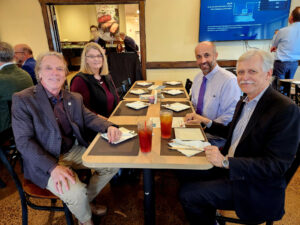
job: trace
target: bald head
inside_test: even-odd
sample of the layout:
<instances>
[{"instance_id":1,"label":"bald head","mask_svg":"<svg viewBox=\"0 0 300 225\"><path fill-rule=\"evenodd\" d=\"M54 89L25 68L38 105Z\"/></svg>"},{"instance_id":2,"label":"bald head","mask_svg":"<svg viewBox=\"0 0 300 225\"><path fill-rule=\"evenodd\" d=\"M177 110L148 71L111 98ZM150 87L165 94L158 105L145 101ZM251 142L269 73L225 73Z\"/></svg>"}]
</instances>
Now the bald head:
<instances>
[{"instance_id":1,"label":"bald head","mask_svg":"<svg viewBox=\"0 0 300 225\"><path fill-rule=\"evenodd\" d=\"M216 61L218 54L216 50L216 45L215 47L214 43L207 41L203 41L205 42L201 42L196 46L195 51L196 62L199 67L202 71L204 75L205 75L212 71L215 67L217 63L216 62Z\"/></svg>"},{"instance_id":2,"label":"bald head","mask_svg":"<svg viewBox=\"0 0 300 225\"><path fill-rule=\"evenodd\" d=\"M27 59L32 57L32 49L26 44L16 44L14 48L14 57L17 64L22 65Z\"/></svg>"}]
</instances>

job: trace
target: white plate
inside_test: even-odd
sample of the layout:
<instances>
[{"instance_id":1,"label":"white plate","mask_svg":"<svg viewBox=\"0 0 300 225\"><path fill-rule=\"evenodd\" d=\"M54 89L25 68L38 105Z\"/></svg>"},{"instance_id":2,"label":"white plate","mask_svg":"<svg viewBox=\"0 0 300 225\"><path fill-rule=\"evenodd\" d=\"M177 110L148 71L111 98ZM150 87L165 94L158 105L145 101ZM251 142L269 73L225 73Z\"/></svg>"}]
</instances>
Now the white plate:
<instances>
[{"instance_id":1,"label":"white plate","mask_svg":"<svg viewBox=\"0 0 300 225\"><path fill-rule=\"evenodd\" d=\"M147 93L145 90L141 89L134 89L130 91L130 93L138 95Z\"/></svg>"},{"instance_id":2,"label":"white plate","mask_svg":"<svg viewBox=\"0 0 300 225\"><path fill-rule=\"evenodd\" d=\"M148 86L152 84L153 83L147 82L137 82L137 85L142 86Z\"/></svg>"},{"instance_id":3,"label":"white plate","mask_svg":"<svg viewBox=\"0 0 300 225\"><path fill-rule=\"evenodd\" d=\"M135 101L137 102L126 103L126 106L130 108L137 109L141 109L149 106L149 104L141 101Z\"/></svg>"},{"instance_id":4,"label":"white plate","mask_svg":"<svg viewBox=\"0 0 300 225\"><path fill-rule=\"evenodd\" d=\"M180 103L171 103L173 104L161 105L164 107L168 109L170 109L176 112L179 112L190 108L190 106Z\"/></svg>"},{"instance_id":5,"label":"white plate","mask_svg":"<svg viewBox=\"0 0 300 225\"><path fill-rule=\"evenodd\" d=\"M181 90L174 89L170 90L166 90L162 92L172 95L177 95L183 93L183 91Z\"/></svg>"},{"instance_id":6,"label":"white plate","mask_svg":"<svg viewBox=\"0 0 300 225\"><path fill-rule=\"evenodd\" d=\"M171 85L177 85L182 83L179 81L169 81L167 82L166 83L166 84Z\"/></svg>"}]
</instances>

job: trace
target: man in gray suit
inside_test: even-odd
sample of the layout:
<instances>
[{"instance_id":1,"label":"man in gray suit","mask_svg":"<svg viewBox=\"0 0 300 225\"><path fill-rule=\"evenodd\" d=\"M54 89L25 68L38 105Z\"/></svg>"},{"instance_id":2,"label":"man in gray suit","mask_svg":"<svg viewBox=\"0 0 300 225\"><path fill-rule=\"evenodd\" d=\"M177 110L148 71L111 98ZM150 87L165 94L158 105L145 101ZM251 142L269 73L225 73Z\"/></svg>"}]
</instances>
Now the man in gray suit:
<instances>
[{"instance_id":1,"label":"man in gray suit","mask_svg":"<svg viewBox=\"0 0 300 225\"><path fill-rule=\"evenodd\" d=\"M71 211L82 224L93 224L91 218L92 212L98 214L103 214L106 210L90 203L98 194L114 175L118 169L99 168L93 175L87 187L85 184L81 183L76 174L72 169L81 169L86 168L82 163L82 156L88 145L86 134L86 130L90 129L97 132L108 132L109 142L113 142L119 140L121 133L115 125L99 117L87 109L83 104L82 96L76 93L71 93L62 89L62 87L66 79L67 67L62 55L56 52L49 52L40 56L37 61L36 68L36 73L41 81L35 86L14 94L12 104L12 125L16 144L18 149L22 154L24 165L24 176L42 188L46 188L56 195L66 203Z\"/></svg>"}]
</instances>

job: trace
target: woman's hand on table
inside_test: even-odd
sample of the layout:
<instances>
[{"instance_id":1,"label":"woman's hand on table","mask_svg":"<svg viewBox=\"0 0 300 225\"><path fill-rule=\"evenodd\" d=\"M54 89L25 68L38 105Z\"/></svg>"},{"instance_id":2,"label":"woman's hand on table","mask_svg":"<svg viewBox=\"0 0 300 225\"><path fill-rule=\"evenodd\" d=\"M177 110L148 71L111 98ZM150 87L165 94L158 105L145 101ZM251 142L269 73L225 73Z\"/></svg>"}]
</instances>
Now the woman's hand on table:
<instances>
[{"instance_id":1,"label":"woman's hand on table","mask_svg":"<svg viewBox=\"0 0 300 225\"><path fill-rule=\"evenodd\" d=\"M122 132L117 128L113 126L110 126L109 128L108 126L107 135L109 143L110 143L118 141L121 137L122 136Z\"/></svg>"}]
</instances>

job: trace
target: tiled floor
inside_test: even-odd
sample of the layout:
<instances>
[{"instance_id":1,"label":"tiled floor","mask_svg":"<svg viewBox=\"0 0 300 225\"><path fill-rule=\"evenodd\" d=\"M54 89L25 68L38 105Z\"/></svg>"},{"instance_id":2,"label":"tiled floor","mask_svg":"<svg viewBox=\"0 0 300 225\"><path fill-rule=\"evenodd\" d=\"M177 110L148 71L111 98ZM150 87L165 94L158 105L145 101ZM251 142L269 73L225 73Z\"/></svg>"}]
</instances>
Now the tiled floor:
<instances>
[{"instance_id":1,"label":"tiled floor","mask_svg":"<svg viewBox=\"0 0 300 225\"><path fill-rule=\"evenodd\" d=\"M101 219L97 224L106 225L142 225L144 216L143 213L143 188L142 178L136 182L128 182L117 185L107 185L97 198L97 202L105 204L109 207L108 214ZM156 225L187 225L183 212L177 198L178 184L171 172L161 171L157 171L155 176L156 204ZM21 209L19 197L15 187L2 165L0 165L1 177L8 185L5 189L0 189L0 225L17 225L21 224ZM283 219L275 223L277 225L300 225L300 171L299 169L287 189L286 202L286 213ZM50 213L46 211L38 211L29 209L29 225L37 225L56 224L54 225L66 224L64 214L60 212Z\"/></svg>"}]
</instances>

